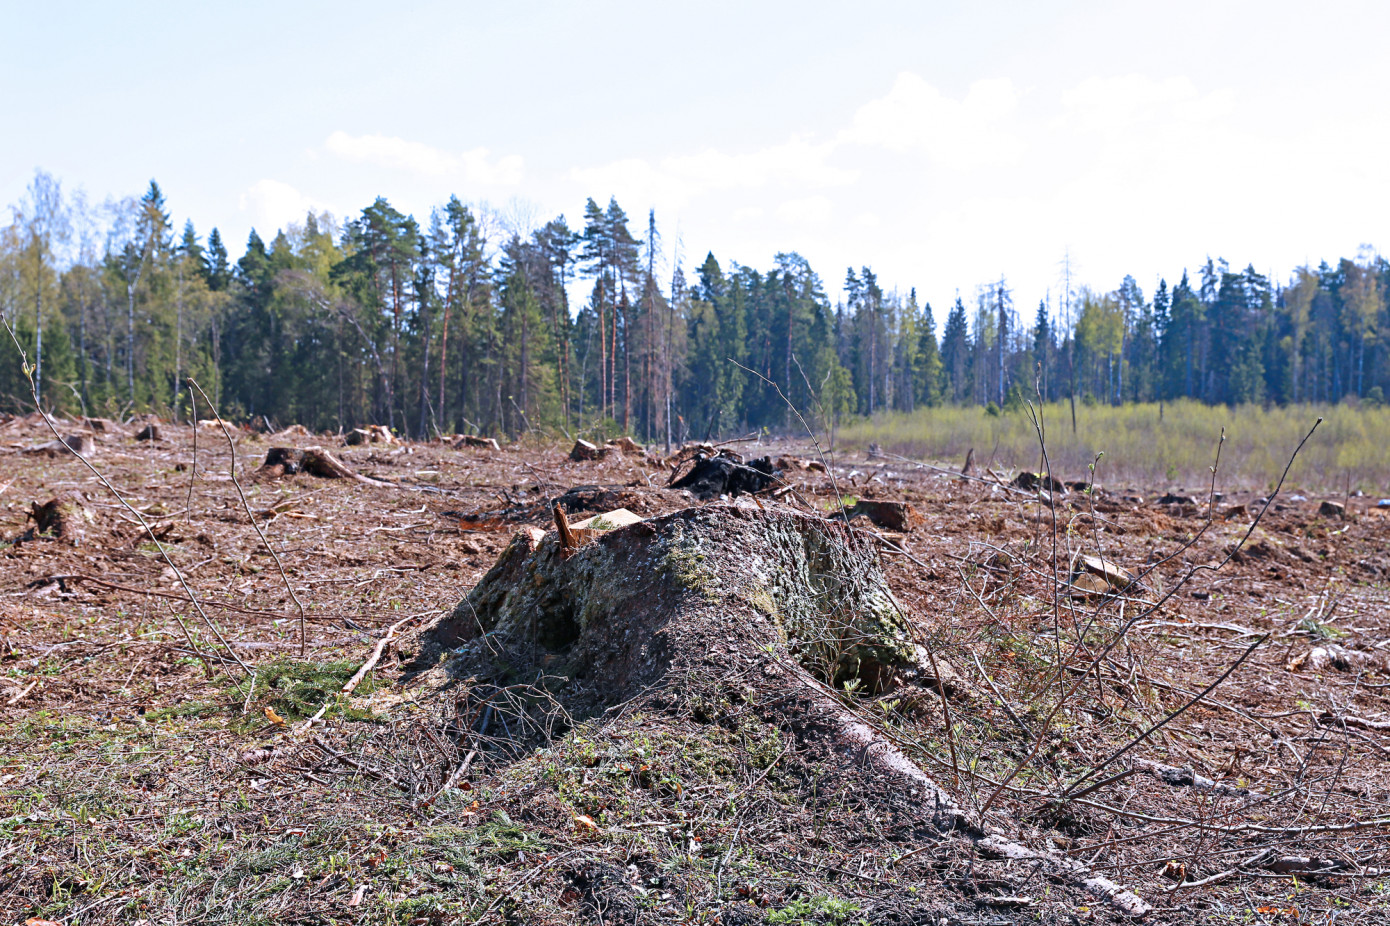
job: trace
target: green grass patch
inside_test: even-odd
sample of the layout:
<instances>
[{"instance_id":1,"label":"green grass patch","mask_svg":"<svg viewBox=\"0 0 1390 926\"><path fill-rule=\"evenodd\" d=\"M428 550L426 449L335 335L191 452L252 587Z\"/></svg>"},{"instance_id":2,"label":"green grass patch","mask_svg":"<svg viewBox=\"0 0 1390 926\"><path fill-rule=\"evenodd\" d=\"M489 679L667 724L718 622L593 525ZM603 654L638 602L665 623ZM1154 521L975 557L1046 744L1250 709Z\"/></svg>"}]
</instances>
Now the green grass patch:
<instances>
[{"instance_id":1,"label":"green grass patch","mask_svg":"<svg viewBox=\"0 0 1390 926\"><path fill-rule=\"evenodd\" d=\"M368 712L351 708L340 692L343 686L357 671L359 663L347 660L324 662L313 662L282 659L256 667L254 687L251 700L252 709L262 714L267 707L286 720L292 722L312 716L328 701L334 701L329 710L346 720L372 720L372 715ZM356 695L370 694L376 687L376 680L370 675L355 688ZM230 697L239 697L238 689L231 685L228 692Z\"/></svg>"},{"instance_id":2,"label":"green grass patch","mask_svg":"<svg viewBox=\"0 0 1390 926\"><path fill-rule=\"evenodd\" d=\"M825 895L798 898L782 908L768 914L767 920L768 924L783 924L787 926L845 926L854 922L868 924L863 918L851 919L862 910L857 904Z\"/></svg>"},{"instance_id":3,"label":"green grass patch","mask_svg":"<svg viewBox=\"0 0 1390 926\"><path fill-rule=\"evenodd\" d=\"M265 724L267 707L285 721L292 723L314 715L325 703L329 703L328 715L348 720L369 721L377 719L370 712L353 708L341 693L341 688L357 670L359 663L352 661L313 662L281 659L256 667L253 691L248 701L244 679L221 677L222 696L211 700L193 700L151 711L147 719L154 721L207 718L230 714L236 718L234 725L240 728L256 728ZM355 688L354 696L368 694L377 688L377 681L370 675Z\"/></svg>"}]
</instances>

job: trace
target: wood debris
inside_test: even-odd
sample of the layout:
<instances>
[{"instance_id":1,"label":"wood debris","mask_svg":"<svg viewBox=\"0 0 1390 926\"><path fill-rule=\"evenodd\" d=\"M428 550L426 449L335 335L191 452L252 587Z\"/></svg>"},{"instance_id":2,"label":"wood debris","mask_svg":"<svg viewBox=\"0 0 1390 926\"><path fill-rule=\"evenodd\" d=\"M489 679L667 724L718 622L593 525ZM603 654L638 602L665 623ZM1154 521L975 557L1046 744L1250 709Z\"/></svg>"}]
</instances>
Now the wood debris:
<instances>
[{"instance_id":1,"label":"wood debris","mask_svg":"<svg viewBox=\"0 0 1390 926\"><path fill-rule=\"evenodd\" d=\"M354 446L377 443L388 444L394 444L399 443L398 439L393 435L389 428L381 425L369 425L364 428L356 428L346 434L344 438L345 445Z\"/></svg>"},{"instance_id":2,"label":"wood debris","mask_svg":"<svg viewBox=\"0 0 1390 926\"><path fill-rule=\"evenodd\" d=\"M500 452L501 448L498 442L495 438L472 435L464 435L453 445L455 449L461 449L465 447L490 450Z\"/></svg>"},{"instance_id":3,"label":"wood debris","mask_svg":"<svg viewBox=\"0 0 1390 926\"><path fill-rule=\"evenodd\" d=\"M905 533L910 531L915 523L919 522L921 518L909 502L860 498L852 505L843 508L845 516L851 519L862 516L881 528L898 533Z\"/></svg>"}]
</instances>

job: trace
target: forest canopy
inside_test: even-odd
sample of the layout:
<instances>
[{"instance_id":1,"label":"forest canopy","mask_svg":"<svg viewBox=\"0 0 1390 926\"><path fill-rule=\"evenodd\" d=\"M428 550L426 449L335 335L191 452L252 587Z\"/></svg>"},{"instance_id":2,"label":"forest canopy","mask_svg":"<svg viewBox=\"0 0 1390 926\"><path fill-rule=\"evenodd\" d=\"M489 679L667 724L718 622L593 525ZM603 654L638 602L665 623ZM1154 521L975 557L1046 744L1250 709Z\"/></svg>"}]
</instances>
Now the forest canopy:
<instances>
[{"instance_id":1,"label":"forest canopy","mask_svg":"<svg viewBox=\"0 0 1390 926\"><path fill-rule=\"evenodd\" d=\"M142 196L94 205L39 171L0 232L0 309L33 365L45 409L116 416L145 410L183 419L193 413L187 379L197 379L227 417L336 430L378 423L414 437L463 432L627 432L658 440L788 426L790 412L773 383L798 407L832 419L950 403L1003 406L1032 396L1111 404L1186 398L1214 404L1382 401L1390 383L1386 300L1390 263L1366 249L1353 258L1296 268L1282 281L1208 257L1145 293L1131 275L1107 292L1068 283L1058 300L1028 304L1001 277L939 309L918 298L915 288L887 287L869 266L846 270L842 299L832 303L817 272L798 253L777 253L762 270L708 254L695 266L664 258L656 214L634 221L617 202L589 199L576 226L560 216L535 229L511 229L489 210L451 197L421 222L379 198L344 223L313 212L266 240L254 230L236 259L216 227L202 235L191 220L176 229L163 193L154 180ZM9 343L0 352L0 409L17 412L32 406L19 352Z\"/></svg>"}]
</instances>

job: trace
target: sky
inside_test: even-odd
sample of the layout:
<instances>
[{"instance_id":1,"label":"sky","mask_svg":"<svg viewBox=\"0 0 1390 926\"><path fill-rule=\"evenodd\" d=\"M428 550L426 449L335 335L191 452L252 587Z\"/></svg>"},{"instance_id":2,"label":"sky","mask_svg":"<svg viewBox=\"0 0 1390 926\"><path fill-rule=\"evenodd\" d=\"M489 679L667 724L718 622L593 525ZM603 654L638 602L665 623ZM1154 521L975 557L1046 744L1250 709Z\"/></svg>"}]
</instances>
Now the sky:
<instances>
[{"instance_id":1,"label":"sky","mask_svg":"<svg viewBox=\"0 0 1390 926\"><path fill-rule=\"evenodd\" d=\"M39 168L93 200L138 195L156 178L179 228L190 217L201 235L216 225L237 257L252 226L267 238L311 209L350 219L380 195L422 222L450 196L490 206L500 227L536 226L561 213L578 227L586 198L618 200L640 235L654 208L668 274L677 257L688 270L711 251L721 260L767 269L779 251L801 252L837 298L848 267L871 267L886 288L915 289L940 310L1003 277L1025 316L1044 297L1057 303L1065 266L1074 284L1110 291L1131 273L1146 293L1215 257L1286 280L1296 265L1340 258L1390 241L1390 55L1390 4L1122 0L820 3L456 2L27 3L0 0L8 40L0 110L0 203L16 203Z\"/></svg>"}]
</instances>

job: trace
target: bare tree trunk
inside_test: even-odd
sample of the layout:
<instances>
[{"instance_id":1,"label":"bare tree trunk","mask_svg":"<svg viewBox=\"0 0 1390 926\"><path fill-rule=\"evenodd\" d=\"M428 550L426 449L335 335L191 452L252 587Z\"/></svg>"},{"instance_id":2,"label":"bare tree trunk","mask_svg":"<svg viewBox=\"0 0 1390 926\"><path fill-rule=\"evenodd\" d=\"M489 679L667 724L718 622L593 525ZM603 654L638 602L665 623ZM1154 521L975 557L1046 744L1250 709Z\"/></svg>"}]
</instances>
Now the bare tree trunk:
<instances>
[{"instance_id":1,"label":"bare tree trunk","mask_svg":"<svg viewBox=\"0 0 1390 926\"><path fill-rule=\"evenodd\" d=\"M449 279L444 306L443 326L442 331L439 382L439 412L440 420L447 423L447 413L445 404L447 367L447 351L450 315L455 293L457 269L451 265Z\"/></svg>"},{"instance_id":2,"label":"bare tree trunk","mask_svg":"<svg viewBox=\"0 0 1390 926\"><path fill-rule=\"evenodd\" d=\"M600 357L599 386L600 397L599 414L600 418L606 417L608 402L607 369L607 338L605 326L603 295L601 291L598 303L598 309L600 333Z\"/></svg>"},{"instance_id":3,"label":"bare tree trunk","mask_svg":"<svg viewBox=\"0 0 1390 926\"><path fill-rule=\"evenodd\" d=\"M134 295L135 283L127 283L128 297L127 354L126 359L129 399L133 407L135 401L135 393L133 373L134 333Z\"/></svg>"},{"instance_id":4,"label":"bare tree trunk","mask_svg":"<svg viewBox=\"0 0 1390 926\"><path fill-rule=\"evenodd\" d=\"M417 435L420 439L424 439L428 433L429 387L429 370L431 327L431 320L425 306L429 304L427 300L421 303L422 327L422 369L420 377L419 400L419 423Z\"/></svg>"},{"instance_id":5,"label":"bare tree trunk","mask_svg":"<svg viewBox=\"0 0 1390 926\"><path fill-rule=\"evenodd\" d=\"M792 382L790 373L792 362L793 344L794 303L787 274L783 274L783 287L788 309L787 318L788 327L784 374L784 386L790 395ZM788 407L784 415L786 426L789 430L792 426L792 415L794 410L788 402Z\"/></svg>"},{"instance_id":6,"label":"bare tree trunk","mask_svg":"<svg viewBox=\"0 0 1390 926\"><path fill-rule=\"evenodd\" d=\"M394 395L398 382L399 341L401 322L400 291L397 266L393 262L391 271L392 279L393 324L392 341L392 353L390 375L390 385L388 389L387 408L388 427L394 431Z\"/></svg>"},{"instance_id":7,"label":"bare tree trunk","mask_svg":"<svg viewBox=\"0 0 1390 926\"><path fill-rule=\"evenodd\" d=\"M36 241L34 245L35 261L36 336L35 363L35 375L34 380L36 397L41 396L42 384L43 333L42 298L43 285L42 262L42 250Z\"/></svg>"},{"instance_id":8,"label":"bare tree trunk","mask_svg":"<svg viewBox=\"0 0 1390 926\"><path fill-rule=\"evenodd\" d=\"M623 341L624 376L624 399L622 427L624 433L628 433L631 407L630 354L629 348L631 337L630 314L630 304L626 295L624 281L622 287Z\"/></svg>"},{"instance_id":9,"label":"bare tree trunk","mask_svg":"<svg viewBox=\"0 0 1390 926\"><path fill-rule=\"evenodd\" d=\"M178 273L177 288L176 319L176 351L175 380L172 404L172 411L173 419L177 424L179 413L179 403L183 379L181 367L182 324L184 306L183 297L183 283L182 266L180 265Z\"/></svg>"},{"instance_id":10,"label":"bare tree trunk","mask_svg":"<svg viewBox=\"0 0 1390 926\"><path fill-rule=\"evenodd\" d=\"M78 304L79 318L79 342L81 391L83 407L87 407L88 397L88 358L86 340L86 318L88 311L86 288L85 278Z\"/></svg>"}]
</instances>

